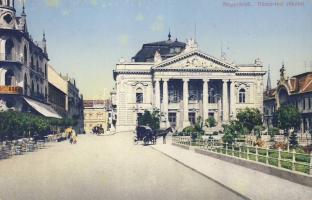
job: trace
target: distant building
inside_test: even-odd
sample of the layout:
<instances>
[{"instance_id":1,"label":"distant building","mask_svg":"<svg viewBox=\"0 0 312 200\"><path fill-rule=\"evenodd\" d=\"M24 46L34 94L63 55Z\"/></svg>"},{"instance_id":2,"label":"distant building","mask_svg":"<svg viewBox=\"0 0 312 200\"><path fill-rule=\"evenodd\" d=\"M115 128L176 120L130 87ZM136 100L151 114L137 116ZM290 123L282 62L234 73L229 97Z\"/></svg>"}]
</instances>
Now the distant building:
<instances>
[{"instance_id":1,"label":"distant building","mask_svg":"<svg viewBox=\"0 0 312 200\"><path fill-rule=\"evenodd\" d=\"M84 129L87 133L91 133L93 128L96 126L100 126L104 128L105 131L108 130L108 117L109 111L108 113L108 108L110 104L109 100L84 100Z\"/></svg>"},{"instance_id":2,"label":"distant building","mask_svg":"<svg viewBox=\"0 0 312 200\"><path fill-rule=\"evenodd\" d=\"M79 92L79 90L77 86L76 87L76 83L75 79L71 78L67 75L66 76L62 76L62 77L67 83L67 117L70 118L77 120L78 123L76 127L73 127L80 133L84 132L83 131L83 120L84 122L83 113L83 97Z\"/></svg>"},{"instance_id":3,"label":"distant building","mask_svg":"<svg viewBox=\"0 0 312 200\"><path fill-rule=\"evenodd\" d=\"M0 110L5 110L10 109L18 111L29 112L42 115L49 117L62 118L48 103L48 79L47 64L49 60L47 50L47 42L44 34L41 42L35 42L30 35L27 28L26 15L24 5L21 16L17 16L14 5L15 1L11 0L3 1L0 1L0 85Z\"/></svg>"},{"instance_id":4,"label":"distant building","mask_svg":"<svg viewBox=\"0 0 312 200\"><path fill-rule=\"evenodd\" d=\"M300 113L301 113L300 120L301 121L300 130L302 132L308 131L312 129L312 72L308 72L300 74L290 77L286 77L284 64L280 70L280 80L278 80L277 87L264 91L264 122L268 127L272 127L272 121L274 112L283 105L291 105L297 107ZM270 79L270 77L267 78Z\"/></svg>"}]
</instances>

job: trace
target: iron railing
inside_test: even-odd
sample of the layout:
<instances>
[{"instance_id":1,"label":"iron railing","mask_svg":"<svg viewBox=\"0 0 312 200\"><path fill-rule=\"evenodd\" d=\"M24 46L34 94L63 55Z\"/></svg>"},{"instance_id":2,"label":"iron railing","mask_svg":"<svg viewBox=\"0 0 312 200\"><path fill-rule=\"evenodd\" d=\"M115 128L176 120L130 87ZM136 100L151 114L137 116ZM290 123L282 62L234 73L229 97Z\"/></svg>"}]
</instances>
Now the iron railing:
<instances>
[{"instance_id":1,"label":"iron railing","mask_svg":"<svg viewBox=\"0 0 312 200\"><path fill-rule=\"evenodd\" d=\"M307 174L312 175L312 152L309 154L299 153L294 149L290 151L285 151L279 148L280 149L261 148L257 146L251 146L244 144L238 144L240 143L232 144L224 143L211 139L206 140L200 139L193 140L189 137L181 136L174 136L172 139L172 143L189 146L194 146L194 148L198 148L203 150L238 158L262 163L266 165L270 165L292 171L301 172Z\"/></svg>"}]
</instances>

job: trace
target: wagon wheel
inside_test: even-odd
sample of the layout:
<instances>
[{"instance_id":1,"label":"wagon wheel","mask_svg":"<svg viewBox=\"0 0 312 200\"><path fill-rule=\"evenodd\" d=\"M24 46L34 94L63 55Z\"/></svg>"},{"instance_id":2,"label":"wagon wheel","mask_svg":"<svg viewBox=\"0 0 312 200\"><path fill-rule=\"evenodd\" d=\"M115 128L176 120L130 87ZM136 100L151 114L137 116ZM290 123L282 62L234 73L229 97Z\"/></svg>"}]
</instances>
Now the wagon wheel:
<instances>
[{"instance_id":1,"label":"wagon wheel","mask_svg":"<svg viewBox=\"0 0 312 200\"><path fill-rule=\"evenodd\" d=\"M152 139L153 144L156 144L157 142L157 136L154 136Z\"/></svg>"},{"instance_id":2,"label":"wagon wheel","mask_svg":"<svg viewBox=\"0 0 312 200\"><path fill-rule=\"evenodd\" d=\"M133 138L133 142L136 146L138 143L138 141L137 136L134 136Z\"/></svg>"},{"instance_id":3,"label":"wagon wheel","mask_svg":"<svg viewBox=\"0 0 312 200\"><path fill-rule=\"evenodd\" d=\"M147 136L146 135L143 139L144 145L147 145L149 142L149 140Z\"/></svg>"}]
</instances>

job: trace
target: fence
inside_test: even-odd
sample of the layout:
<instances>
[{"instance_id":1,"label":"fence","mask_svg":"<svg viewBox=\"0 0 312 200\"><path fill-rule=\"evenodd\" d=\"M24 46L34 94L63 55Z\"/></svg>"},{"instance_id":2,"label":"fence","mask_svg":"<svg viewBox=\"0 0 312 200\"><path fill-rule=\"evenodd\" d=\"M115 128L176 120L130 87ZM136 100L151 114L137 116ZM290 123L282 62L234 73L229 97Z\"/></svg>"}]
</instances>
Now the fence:
<instances>
[{"instance_id":1,"label":"fence","mask_svg":"<svg viewBox=\"0 0 312 200\"><path fill-rule=\"evenodd\" d=\"M226 155L228 156L235 157L242 159L250 160L263 163L263 164L275 166L279 168L283 168L288 170L300 172L312 175L312 151L310 154L298 153L293 149L292 151L283 151L280 149L261 148L257 146L253 146L238 144L240 143L234 144L223 143L213 140L207 140L199 139L192 141L191 138L184 137L174 136L172 140L173 143L183 145L189 146L193 146L204 150Z\"/></svg>"},{"instance_id":2,"label":"fence","mask_svg":"<svg viewBox=\"0 0 312 200\"><path fill-rule=\"evenodd\" d=\"M3 159L8 158L15 155L21 155L27 152L32 152L38 149L40 149L44 148L45 144L45 141L43 140L39 140L35 141L31 139L26 138L22 138L24 139L9 141L3 142L3 144L0 144L0 159Z\"/></svg>"}]
</instances>

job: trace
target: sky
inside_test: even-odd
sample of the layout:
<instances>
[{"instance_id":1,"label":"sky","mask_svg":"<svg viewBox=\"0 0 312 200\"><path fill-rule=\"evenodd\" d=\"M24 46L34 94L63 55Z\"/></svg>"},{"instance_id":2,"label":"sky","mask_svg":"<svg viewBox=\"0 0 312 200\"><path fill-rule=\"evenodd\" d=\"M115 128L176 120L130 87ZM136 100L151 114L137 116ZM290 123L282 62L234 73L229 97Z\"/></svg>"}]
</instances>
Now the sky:
<instances>
[{"instance_id":1,"label":"sky","mask_svg":"<svg viewBox=\"0 0 312 200\"><path fill-rule=\"evenodd\" d=\"M260 58L266 71L270 66L271 72L272 86L275 86L279 76L279 70L284 62L286 69L286 74L290 76L312 70L312 0L265 0L261 1L253 0L242 0L238 1L228 0L25 0L28 30L34 39L40 41L44 30L46 34L50 64L58 71L76 79L77 85L85 99L101 99L109 97L109 93L114 85L113 70L121 57L129 61L140 49L144 43L166 40L170 28L172 37L182 41L195 37L202 51L217 58L221 57L221 46L226 55L228 60L237 64L246 64L253 63L256 58ZM16 0L17 16L21 14L21 0ZM267 77L265 75L264 80L265 86Z\"/></svg>"}]
</instances>

